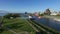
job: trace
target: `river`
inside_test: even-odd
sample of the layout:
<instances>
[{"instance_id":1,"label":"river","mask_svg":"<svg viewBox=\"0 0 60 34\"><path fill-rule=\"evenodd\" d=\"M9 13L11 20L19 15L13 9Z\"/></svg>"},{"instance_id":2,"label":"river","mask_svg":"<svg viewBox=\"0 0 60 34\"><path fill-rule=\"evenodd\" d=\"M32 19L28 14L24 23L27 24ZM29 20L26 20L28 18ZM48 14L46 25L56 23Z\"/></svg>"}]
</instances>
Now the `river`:
<instances>
[{"instance_id":1,"label":"river","mask_svg":"<svg viewBox=\"0 0 60 34\"><path fill-rule=\"evenodd\" d=\"M43 18L37 19L39 18L35 18L35 21L44 25L49 27L58 31L60 31L60 22L53 20L54 19Z\"/></svg>"}]
</instances>

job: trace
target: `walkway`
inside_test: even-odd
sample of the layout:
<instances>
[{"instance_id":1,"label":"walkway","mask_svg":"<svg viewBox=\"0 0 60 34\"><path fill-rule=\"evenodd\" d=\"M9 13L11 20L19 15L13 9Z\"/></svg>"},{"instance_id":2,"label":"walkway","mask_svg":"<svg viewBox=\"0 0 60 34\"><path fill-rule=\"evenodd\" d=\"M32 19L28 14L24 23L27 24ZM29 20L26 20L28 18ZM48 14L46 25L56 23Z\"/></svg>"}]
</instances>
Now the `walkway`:
<instances>
[{"instance_id":1,"label":"walkway","mask_svg":"<svg viewBox=\"0 0 60 34\"><path fill-rule=\"evenodd\" d=\"M33 26L29 21L26 20L29 25L37 32L39 32L39 31L35 26L34 28L34 24Z\"/></svg>"},{"instance_id":2,"label":"walkway","mask_svg":"<svg viewBox=\"0 0 60 34\"><path fill-rule=\"evenodd\" d=\"M15 34L19 34L18 33L9 28L7 28L8 30L9 31Z\"/></svg>"}]
</instances>

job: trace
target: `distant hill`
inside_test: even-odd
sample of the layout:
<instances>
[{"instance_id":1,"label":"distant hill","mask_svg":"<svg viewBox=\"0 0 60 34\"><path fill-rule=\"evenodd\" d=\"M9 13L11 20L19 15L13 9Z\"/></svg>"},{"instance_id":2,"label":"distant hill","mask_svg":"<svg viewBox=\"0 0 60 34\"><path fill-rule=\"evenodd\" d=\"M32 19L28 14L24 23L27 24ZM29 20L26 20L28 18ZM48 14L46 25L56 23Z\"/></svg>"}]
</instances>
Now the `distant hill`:
<instances>
[{"instance_id":1,"label":"distant hill","mask_svg":"<svg viewBox=\"0 0 60 34\"><path fill-rule=\"evenodd\" d=\"M3 10L0 10L0 16L4 16L4 15L8 14L8 12Z\"/></svg>"}]
</instances>

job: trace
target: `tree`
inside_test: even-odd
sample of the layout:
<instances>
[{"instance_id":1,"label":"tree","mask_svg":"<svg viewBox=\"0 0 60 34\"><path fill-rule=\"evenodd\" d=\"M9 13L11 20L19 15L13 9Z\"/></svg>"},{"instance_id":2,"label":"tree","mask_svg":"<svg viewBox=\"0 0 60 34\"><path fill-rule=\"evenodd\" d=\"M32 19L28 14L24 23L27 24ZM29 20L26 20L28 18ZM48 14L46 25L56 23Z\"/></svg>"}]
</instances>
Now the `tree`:
<instances>
[{"instance_id":1,"label":"tree","mask_svg":"<svg viewBox=\"0 0 60 34\"><path fill-rule=\"evenodd\" d=\"M51 13L49 9L45 9L47 10L43 13L46 15L50 15Z\"/></svg>"},{"instance_id":2,"label":"tree","mask_svg":"<svg viewBox=\"0 0 60 34\"><path fill-rule=\"evenodd\" d=\"M40 17L40 12L38 14Z\"/></svg>"},{"instance_id":3,"label":"tree","mask_svg":"<svg viewBox=\"0 0 60 34\"><path fill-rule=\"evenodd\" d=\"M27 14L27 12L24 13Z\"/></svg>"},{"instance_id":4,"label":"tree","mask_svg":"<svg viewBox=\"0 0 60 34\"><path fill-rule=\"evenodd\" d=\"M0 33L4 30L3 28L3 24L4 23L3 19L4 21L3 17L4 16L0 17Z\"/></svg>"},{"instance_id":5,"label":"tree","mask_svg":"<svg viewBox=\"0 0 60 34\"><path fill-rule=\"evenodd\" d=\"M11 13L6 15L3 17L7 18L14 17L12 18L20 17L20 14L16 13L15 14Z\"/></svg>"}]
</instances>

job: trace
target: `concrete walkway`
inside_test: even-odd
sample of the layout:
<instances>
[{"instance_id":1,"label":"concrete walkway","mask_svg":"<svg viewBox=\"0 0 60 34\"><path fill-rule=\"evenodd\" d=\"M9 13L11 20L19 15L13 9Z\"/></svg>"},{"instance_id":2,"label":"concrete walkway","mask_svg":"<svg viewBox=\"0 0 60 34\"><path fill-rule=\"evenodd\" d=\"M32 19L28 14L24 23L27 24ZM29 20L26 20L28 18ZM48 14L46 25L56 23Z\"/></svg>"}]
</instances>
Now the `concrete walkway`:
<instances>
[{"instance_id":1,"label":"concrete walkway","mask_svg":"<svg viewBox=\"0 0 60 34\"><path fill-rule=\"evenodd\" d=\"M9 31L15 34L19 34L18 33L9 28L7 28L8 30Z\"/></svg>"},{"instance_id":2,"label":"concrete walkway","mask_svg":"<svg viewBox=\"0 0 60 34\"><path fill-rule=\"evenodd\" d=\"M35 27L33 26L35 25L33 25L29 22L26 20L29 25L37 32L39 32L39 30Z\"/></svg>"},{"instance_id":3,"label":"concrete walkway","mask_svg":"<svg viewBox=\"0 0 60 34\"><path fill-rule=\"evenodd\" d=\"M20 32L16 32L13 30L9 28L7 28L8 30L9 31L15 34L24 34L22 33L26 34L30 34L30 33L26 31Z\"/></svg>"}]
</instances>

